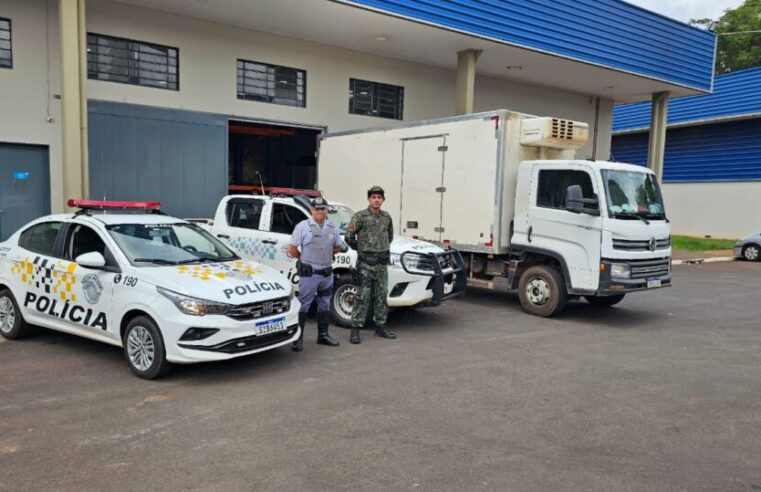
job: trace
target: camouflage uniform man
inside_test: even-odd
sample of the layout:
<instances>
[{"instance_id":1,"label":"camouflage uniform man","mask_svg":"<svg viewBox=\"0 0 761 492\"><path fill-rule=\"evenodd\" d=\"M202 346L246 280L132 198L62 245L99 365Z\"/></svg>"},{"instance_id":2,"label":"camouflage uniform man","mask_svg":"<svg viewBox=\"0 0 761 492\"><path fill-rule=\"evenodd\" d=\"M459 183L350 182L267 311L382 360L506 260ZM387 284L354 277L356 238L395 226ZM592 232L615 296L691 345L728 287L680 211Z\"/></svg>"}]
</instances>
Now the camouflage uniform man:
<instances>
[{"instance_id":1,"label":"camouflage uniform man","mask_svg":"<svg viewBox=\"0 0 761 492\"><path fill-rule=\"evenodd\" d=\"M334 278L332 267L333 255L340 251L345 251L349 248L344 243L336 226L327 220L328 202L319 197L312 200L310 209L311 217L302 221L295 227L288 248L288 253L291 257L298 258L299 296L301 307L299 314L300 337L293 345L293 350L299 352L303 350L303 338L307 315L312 302L317 298L318 339L316 343L331 346L340 345L328 333L330 314L329 310Z\"/></svg>"},{"instance_id":2,"label":"camouflage uniform man","mask_svg":"<svg viewBox=\"0 0 761 492\"><path fill-rule=\"evenodd\" d=\"M354 214L347 229L346 242L358 252L357 267L357 292L352 312L352 326L350 342L354 344L360 343L359 329L363 327L367 316L367 311L372 303L375 328L375 334L384 338L393 339L397 336L386 328L387 317L388 273L387 267L390 259L390 244L393 239L393 228L391 216L380 208L385 200L384 189L374 185L367 193L369 207Z\"/></svg>"}]
</instances>

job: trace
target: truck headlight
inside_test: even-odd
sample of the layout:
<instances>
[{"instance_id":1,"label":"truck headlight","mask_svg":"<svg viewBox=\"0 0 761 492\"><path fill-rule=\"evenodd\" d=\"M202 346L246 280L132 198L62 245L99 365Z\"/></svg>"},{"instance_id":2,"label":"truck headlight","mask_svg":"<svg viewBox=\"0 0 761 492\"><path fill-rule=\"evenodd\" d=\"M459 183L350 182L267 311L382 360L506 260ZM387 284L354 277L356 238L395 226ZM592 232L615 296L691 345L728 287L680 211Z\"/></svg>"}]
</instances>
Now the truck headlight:
<instances>
[{"instance_id":1,"label":"truck headlight","mask_svg":"<svg viewBox=\"0 0 761 492\"><path fill-rule=\"evenodd\" d=\"M229 305L222 303L190 297L157 286L157 291L172 302L179 310L185 314L194 316L215 315L223 315L227 313L230 307Z\"/></svg>"},{"instance_id":2,"label":"truck headlight","mask_svg":"<svg viewBox=\"0 0 761 492\"><path fill-rule=\"evenodd\" d=\"M629 279L631 275L630 265L626 264L620 264L614 263L610 265L610 270L611 278L625 279Z\"/></svg>"}]
</instances>

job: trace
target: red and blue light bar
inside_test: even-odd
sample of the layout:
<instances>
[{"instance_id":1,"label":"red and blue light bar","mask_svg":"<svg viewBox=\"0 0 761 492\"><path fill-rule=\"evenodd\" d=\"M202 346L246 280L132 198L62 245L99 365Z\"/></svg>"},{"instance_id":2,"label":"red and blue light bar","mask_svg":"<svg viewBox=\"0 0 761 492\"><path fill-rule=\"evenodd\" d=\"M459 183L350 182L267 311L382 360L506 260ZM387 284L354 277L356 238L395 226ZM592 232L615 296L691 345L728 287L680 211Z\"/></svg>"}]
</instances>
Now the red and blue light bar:
<instances>
[{"instance_id":1,"label":"red and blue light bar","mask_svg":"<svg viewBox=\"0 0 761 492\"><path fill-rule=\"evenodd\" d=\"M321 197L321 192L317 190L304 189L288 188L270 188L270 195L291 196L299 196L301 195L311 197Z\"/></svg>"},{"instance_id":2,"label":"red and blue light bar","mask_svg":"<svg viewBox=\"0 0 761 492\"><path fill-rule=\"evenodd\" d=\"M112 201L84 200L70 199L66 202L69 207L90 210L102 210L151 209L160 209L160 201Z\"/></svg>"}]
</instances>

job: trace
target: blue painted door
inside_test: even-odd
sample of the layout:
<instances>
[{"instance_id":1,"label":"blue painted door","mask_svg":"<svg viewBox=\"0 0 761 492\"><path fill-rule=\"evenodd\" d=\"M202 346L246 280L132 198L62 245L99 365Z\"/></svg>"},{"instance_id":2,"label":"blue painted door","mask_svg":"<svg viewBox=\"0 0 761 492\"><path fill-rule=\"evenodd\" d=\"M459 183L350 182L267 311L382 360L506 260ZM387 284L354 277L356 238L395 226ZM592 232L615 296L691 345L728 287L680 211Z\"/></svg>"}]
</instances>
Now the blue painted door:
<instances>
[{"instance_id":1,"label":"blue painted door","mask_svg":"<svg viewBox=\"0 0 761 492\"><path fill-rule=\"evenodd\" d=\"M50 213L50 197L48 148L44 146L5 144L0 143L0 241L4 241L17 230L31 220Z\"/></svg>"}]
</instances>

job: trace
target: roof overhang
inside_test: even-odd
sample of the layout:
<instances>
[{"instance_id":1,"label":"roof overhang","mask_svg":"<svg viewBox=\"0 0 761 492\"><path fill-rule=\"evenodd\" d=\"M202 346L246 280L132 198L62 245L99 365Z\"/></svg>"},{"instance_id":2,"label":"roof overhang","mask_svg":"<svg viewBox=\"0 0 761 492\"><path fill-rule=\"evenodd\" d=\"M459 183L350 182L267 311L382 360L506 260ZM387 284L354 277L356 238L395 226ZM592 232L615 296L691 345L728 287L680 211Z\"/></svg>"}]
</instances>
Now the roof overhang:
<instances>
[{"instance_id":1,"label":"roof overhang","mask_svg":"<svg viewBox=\"0 0 761 492\"><path fill-rule=\"evenodd\" d=\"M470 32L420 17L414 18L399 12L389 11L377 7L378 1L318 0L216 0L210 3L191 0L118 0L125 3L286 37L452 70L457 70L457 52L468 49L483 50L477 65L478 75L609 99L619 103L649 100L654 93L666 91L673 97L700 94L710 90L710 85L700 87L631 69L610 66L594 60L595 56L571 56L534 46L519 45L496 36L487 35L482 32Z\"/></svg>"}]
</instances>

